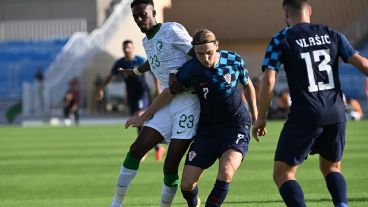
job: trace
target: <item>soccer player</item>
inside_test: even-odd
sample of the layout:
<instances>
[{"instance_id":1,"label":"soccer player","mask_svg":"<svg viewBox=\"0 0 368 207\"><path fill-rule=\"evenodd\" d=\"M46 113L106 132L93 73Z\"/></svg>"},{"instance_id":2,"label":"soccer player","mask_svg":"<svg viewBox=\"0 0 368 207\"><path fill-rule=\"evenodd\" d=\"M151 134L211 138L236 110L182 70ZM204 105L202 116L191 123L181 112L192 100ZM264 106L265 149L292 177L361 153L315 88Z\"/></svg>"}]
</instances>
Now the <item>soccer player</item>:
<instances>
[{"instance_id":1,"label":"soccer player","mask_svg":"<svg viewBox=\"0 0 368 207\"><path fill-rule=\"evenodd\" d=\"M192 44L194 47L196 58L191 59L181 67L176 76L178 82L189 88L193 87L200 101L201 111L197 133L187 155L182 177L181 187L182 193L189 207L194 207L199 206L198 196L198 188L197 184L201 176L206 169L213 165L216 160L219 159L219 169L215 184L206 202L206 207L212 207L221 206L228 192L230 183L236 171L240 165L247 151L250 137L251 120L242 100L242 92L238 86L239 82L243 87L249 106L253 121L255 121L257 116L257 112L255 91L242 58L235 52L223 50L218 51L218 42L214 34L210 30L203 29L195 33ZM154 100L152 104L142 116L132 118L127 121L126 126L139 126L153 114L156 110L175 97L169 89L166 89Z\"/></svg>"},{"instance_id":2,"label":"soccer player","mask_svg":"<svg viewBox=\"0 0 368 207\"><path fill-rule=\"evenodd\" d=\"M286 205L294 207L306 206L303 192L295 177L298 167L306 158L310 154L319 154L320 168L335 206L342 207L348 206L346 183L341 171L341 163L345 142L345 133L346 125L345 110L338 71L338 60L340 56L344 62L352 64L366 75L368 75L368 60L357 53L343 35L324 25L310 23L310 17L312 13L311 7L307 0L283 0L283 8L288 26L273 37L267 49L262 67L264 74L262 82L258 119L253 127L252 134L257 137L260 130L266 126L266 116L275 85L276 75L283 63L286 74L292 103L288 117L281 133L275 154L274 171L274 180Z\"/></svg>"},{"instance_id":3,"label":"soccer player","mask_svg":"<svg viewBox=\"0 0 368 207\"><path fill-rule=\"evenodd\" d=\"M144 75L140 76L123 76L121 77L125 80L126 88L127 99L130 115L138 115L143 113L148 106L150 102L150 91L145 79ZM121 75L118 69L123 68L132 69L141 65L145 62L144 58L135 54L135 48L133 42L130 40L125 40L122 44L122 48L124 56L116 61L111 69L111 73L107 76L103 82L101 87L97 90L97 100L101 100L104 95L104 89L112 80ZM164 148L158 144L155 147L155 156L156 160L160 161L164 152ZM160 87L156 87L157 95L159 92ZM139 127L138 126L138 134L142 128Z\"/></svg>"},{"instance_id":4,"label":"soccer player","mask_svg":"<svg viewBox=\"0 0 368 207\"><path fill-rule=\"evenodd\" d=\"M121 205L125 196L127 189L138 170L140 161L145 154L157 144L164 141L170 142L164 164L164 176L162 193L160 206L171 206L172 201L177 191L179 178L178 173L178 167L183 156L188 148L192 138L195 134L199 115L199 102L197 96L189 91L176 96L169 104L153 115L151 119L146 122L134 143L132 144L121 169L117 184L116 193L111 206L116 207ZM143 44L148 58L148 62L132 70L126 69L121 69L121 72L128 75L138 75L150 69L160 82L163 89L168 87L169 72L182 66L185 62L191 58L188 54L192 47L191 43L192 39L184 27L177 23L157 23L155 18L156 14L152 0L136 0L131 3L132 12L134 19L140 29L146 36L143 40Z\"/></svg>"}]
</instances>

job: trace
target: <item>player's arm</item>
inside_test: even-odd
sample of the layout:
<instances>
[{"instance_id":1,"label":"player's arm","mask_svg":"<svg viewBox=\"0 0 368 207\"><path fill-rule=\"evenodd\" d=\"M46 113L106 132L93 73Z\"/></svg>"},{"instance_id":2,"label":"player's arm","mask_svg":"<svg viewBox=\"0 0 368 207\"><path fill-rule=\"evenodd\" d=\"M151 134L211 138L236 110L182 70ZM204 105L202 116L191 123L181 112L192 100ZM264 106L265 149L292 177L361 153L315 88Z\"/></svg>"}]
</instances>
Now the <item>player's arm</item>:
<instances>
[{"instance_id":1,"label":"player's arm","mask_svg":"<svg viewBox=\"0 0 368 207\"><path fill-rule=\"evenodd\" d=\"M150 66L148 61L146 61L146 62L136 68L132 69L128 69L120 68L117 70L127 76L137 76L141 75L146 72L151 70Z\"/></svg>"},{"instance_id":2,"label":"player's arm","mask_svg":"<svg viewBox=\"0 0 368 207\"><path fill-rule=\"evenodd\" d=\"M266 131L265 132L267 114L269 106L271 102L274 91L276 80L277 71L276 71L272 69L266 69L263 76L261 83L260 92L260 98L258 110L258 118L255 123L252 130L252 135L257 139L258 135L262 136L265 135Z\"/></svg>"},{"instance_id":3,"label":"player's arm","mask_svg":"<svg viewBox=\"0 0 368 207\"><path fill-rule=\"evenodd\" d=\"M348 59L348 62L357 68L363 73L367 76L368 76L368 59L362 56L357 53L353 55Z\"/></svg>"},{"instance_id":4,"label":"player's arm","mask_svg":"<svg viewBox=\"0 0 368 207\"><path fill-rule=\"evenodd\" d=\"M143 125L143 123L151 117L152 117L154 113L155 113L160 109L169 103L172 99L174 95L170 92L169 88L166 89L156 97L148 108L143 114L139 116L135 116L128 119L125 125L125 128L128 128L129 126L138 127Z\"/></svg>"},{"instance_id":5,"label":"player's arm","mask_svg":"<svg viewBox=\"0 0 368 207\"><path fill-rule=\"evenodd\" d=\"M244 93L248 103L250 112L252 116L252 124L254 124L258 116L258 111L257 107L256 100L255 90L251 80L249 79L246 85L243 85Z\"/></svg>"},{"instance_id":6,"label":"player's arm","mask_svg":"<svg viewBox=\"0 0 368 207\"><path fill-rule=\"evenodd\" d=\"M102 100L102 99L104 96L104 89L114 78L114 76L110 73L105 79L102 84L97 90L99 91L97 91L97 95L96 99L98 100Z\"/></svg>"}]
</instances>

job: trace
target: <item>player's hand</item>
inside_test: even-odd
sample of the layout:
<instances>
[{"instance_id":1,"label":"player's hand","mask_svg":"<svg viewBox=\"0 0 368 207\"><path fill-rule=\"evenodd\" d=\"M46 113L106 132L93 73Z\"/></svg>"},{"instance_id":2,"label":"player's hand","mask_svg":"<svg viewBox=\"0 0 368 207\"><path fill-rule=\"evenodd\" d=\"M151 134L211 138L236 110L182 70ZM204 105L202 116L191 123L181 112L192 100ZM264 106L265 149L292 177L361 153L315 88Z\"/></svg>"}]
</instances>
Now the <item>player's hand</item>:
<instances>
[{"instance_id":1,"label":"player's hand","mask_svg":"<svg viewBox=\"0 0 368 207\"><path fill-rule=\"evenodd\" d=\"M118 68L119 69L117 70L125 76L136 76L136 75L133 71L133 69L130 69Z\"/></svg>"},{"instance_id":2,"label":"player's hand","mask_svg":"<svg viewBox=\"0 0 368 207\"><path fill-rule=\"evenodd\" d=\"M267 134L266 125L266 121L260 120L258 118L252 128L252 136L256 139L257 143L259 140L258 136L265 136Z\"/></svg>"},{"instance_id":3,"label":"player's hand","mask_svg":"<svg viewBox=\"0 0 368 207\"><path fill-rule=\"evenodd\" d=\"M104 96L104 92L103 89L98 89L96 96L96 100L101 101L102 100Z\"/></svg>"},{"instance_id":4,"label":"player's hand","mask_svg":"<svg viewBox=\"0 0 368 207\"><path fill-rule=\"evenodd\" d=\"M131 117L126 121L125 126L126 129L130 127L130 126L135 127L139 127L143 125L145 121L143 117L141 116L134 116L132 117Z\"/></svg>"},{"instance_id":5,"label":"player's hand","mask_svg":"<svg viewBox=\"0 0 368 207\"><path fill-rule=\"evenodd\" d=\"M176 74L170 73L169 76L169 88L171 93L174 94L178 94L184 92L186 90L185 86L181 84L177 81Z\"/></svg>"}]
</instances>

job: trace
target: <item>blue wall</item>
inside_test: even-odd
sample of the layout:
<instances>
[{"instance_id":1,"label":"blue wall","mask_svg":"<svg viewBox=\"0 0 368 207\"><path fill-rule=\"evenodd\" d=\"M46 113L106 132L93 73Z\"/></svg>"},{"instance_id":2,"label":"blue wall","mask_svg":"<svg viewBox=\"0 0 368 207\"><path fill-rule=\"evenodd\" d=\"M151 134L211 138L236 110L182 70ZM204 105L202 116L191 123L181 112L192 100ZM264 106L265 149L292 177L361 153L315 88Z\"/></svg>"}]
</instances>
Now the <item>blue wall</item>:
<instances>
[{"instance_id":1,"label":"blue wall","mask_svg":"<svg viewBox=\"0 0 368 207\"><path fill-rule=\"evenodd\" d=\"M33 82L35 73L39 69L44 72L69 39L58 39L56 40L28 41L14 41L0 42L0 99L21 99L22 93L22 84L24 81Z\"/></svg>"}]
</instances>

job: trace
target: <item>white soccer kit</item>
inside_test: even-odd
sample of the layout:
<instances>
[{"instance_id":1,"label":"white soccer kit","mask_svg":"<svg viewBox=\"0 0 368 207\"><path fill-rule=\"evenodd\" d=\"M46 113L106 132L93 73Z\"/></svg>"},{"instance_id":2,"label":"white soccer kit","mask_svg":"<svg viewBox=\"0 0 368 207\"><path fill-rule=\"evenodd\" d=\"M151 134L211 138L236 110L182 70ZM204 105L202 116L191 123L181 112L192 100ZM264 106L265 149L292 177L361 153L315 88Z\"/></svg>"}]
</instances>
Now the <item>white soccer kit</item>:
<instances>
[{"instance_id":1,"label":"white soccer kit","mask_svg":"<svg viewBox=\"0 0 368 207\"><path fill-rule=\"evenodd\" d=\"M170 71L176 70L189 60L190 56L187 55L192 47L191 43L192 39L186 30L181 24L173 22L168 22L162 24L159 30L152 39L148 39L146 36L143 40L143 45L145 49L151 69L156 78L161 82L161 87L164 89L168 87L169 75ZM197 128L197 124L199 119L200 109L198 97L190 92L185 92L175 96L171 102L156 113L155 113L153 117L145 123L145 125L159 131L167 143L171 138L182 139L191 139L195 134Z\"/></svg>"}]
</instances>

